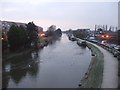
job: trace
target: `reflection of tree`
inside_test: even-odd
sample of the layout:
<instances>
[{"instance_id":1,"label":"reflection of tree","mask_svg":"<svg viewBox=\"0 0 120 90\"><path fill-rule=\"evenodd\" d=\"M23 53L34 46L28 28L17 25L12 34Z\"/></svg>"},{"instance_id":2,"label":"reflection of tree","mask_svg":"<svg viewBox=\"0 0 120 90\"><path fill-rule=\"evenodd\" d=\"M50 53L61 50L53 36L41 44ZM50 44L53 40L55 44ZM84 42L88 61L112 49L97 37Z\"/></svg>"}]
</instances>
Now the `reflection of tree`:
<instances>
[{"instance_id":1,"label":"reflection of tree","mask_svg":"<svg viewBox=\"0 0 120 90\"><path fill-rule=\"evenodd\" d=\"M33 66L32 64L30 69L28 69L28 73L32 76L36 76L38 72L38 70L39 68L37 63L33 63Z\"/></svg>"},{"instance_id":2,"label":"reflection of tree","mask_svg":"<svg viewBox=\"0 0 120 90\"><path fill-rule=\"evenodd\" d=\"M8 83L10 79L10 77L6 74L2 74L2 88L4 88L8 87Z\"/></svg>"},{"instance_id":3,"label":"reflection of tree","mask_svg":"<svg viewBox=\"0 0 120 90\"><path fill-rule=\"evenodd\" d=\"M24 70L18 69L11 71L10 75L12 79L13 79L16 84L18 84L21 80L22 78L26 76L27 70L28 69L22 69Z\"/></svg>"},{"instance_id":4,"label":"reflection of tree","mask_svg":"<svg viewBox=\"0 0 120 90\"><path fill-rule=\"evenodd\" d=\"M32 76L36 76L38 72L39 67L38 64L39 58L38 60L39 57L38 52L37 50L34 54L34 59L31 55L31 53L28 54L23 56L24 57L20 56L22 57L14 57L16 58L12 59L11 64L11 70L9 74L15 83L18 84L26 75L28 73ZM5 84L4 83L4 87L7 87L7 85L5 85L6 84L10 81L6 80L8 81L4 82Z\"/></svg>"},{"instance_id":5,"label":"reflection of tree","mask_svg":"<svg viewBox=\"0 0 120 90\"><path fill-rule=\"evenodd\" d=\"M57 30L55 25L51 25L48 29L45 34L48 40L47 40L49 45L51 45L56 44L54 43L58 40L60 40L61 35L62 37L62 32L60 28L58 28Z\"/></svg>"},{"instance_id":6,"label":"reflection of tree","mask_svg":"<svg viewBox=\"0 0 120 90\"><path fill-rule=\"evenodd\" d=\"M84 50L86 49L86 46L81 46L80 48Z\"/></svg>"},{"instance_id":7,"label":"reflection of tree","mask_svg":"<svg viewBox=\"0 0 120 90\"><path fill-rule=\"evenodd\" d=\"M60 41L61 39L61 37L53 37L53 38L49 40L49 45L53 45L57 42L55 41Z\"/></svg>"},{"instance_id":8,"label":"reflection of tree","mask_svg":"<svg viewBox=\"0 0 120 90\"><path fill-rule=\"evenodd\" d=\"M49 43L49 45L52 45L56 43L56 40L50 40Z\"/></svg>"},{"instance_id":9,"label":"reflection of tree","mask_svg":"<svg viewBox=\"0 0 120 90\"><path fill-rule=\"evenodd\" d=\"M2 62L2 88L6 88L8 85L9 80L10 78L8 74L6 73L5 72L5 64L6 63Z\"/></svg>"},{"instance_id":10,"label":"reflection of tree","mask_svg":"<svg viewBox=\"0 0 120 90\"><path fill-rule=\"evenodd\" d=\"M38 72L39 66L38 67L39 59L38 51L37 49L34 53L33 64L32 62L31 67L28 71L28 73L32 76L36 76Z\"/></svg>"}]
</instances>

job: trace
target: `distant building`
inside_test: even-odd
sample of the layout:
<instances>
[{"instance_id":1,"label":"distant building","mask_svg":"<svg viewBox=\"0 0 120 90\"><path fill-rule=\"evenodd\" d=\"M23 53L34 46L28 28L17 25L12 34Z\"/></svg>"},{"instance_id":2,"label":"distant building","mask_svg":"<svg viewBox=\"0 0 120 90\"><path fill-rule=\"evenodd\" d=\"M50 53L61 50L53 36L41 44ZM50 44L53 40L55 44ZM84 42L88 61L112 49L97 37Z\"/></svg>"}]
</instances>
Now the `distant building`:
<instances>
[{"instance_id":1,"label":"distant building","mask_svg":"<svg viewBox=\"0 0 120 90\"><path fill-rule=\"evenodd\" d=\"M25 28L27 28L26 23L15 22L5 21L0 21L0 30L4 36L7 36L8 31L9 31L11 26L13 25L22 26ZM37 26L38 32L38 33L42 33L43 32L43 28L39 26Z\"/></svg>"},{"instance_id":2,"label":"distant building","mask_svg":"<svg viewBox=\"0 0 120 90\"><path fill-rule=\"evenodd\" d=\"M113 43L117 43L117 32L111 31L103 31L102 33L98 33L95 35L95 39L99 41L106 40L108 41L106 42Z\"/></svg>"},{"instance_id":3,"label":"distant building","mask_svg":"<svg viewBox=\"0 0 120 90\"><path fill-rule=\"evenodd\" d=\"M25 23L15 22L5 21L1 21L2 23L2 30L6 30L9 31L10 27L13 25L17 25L18 26L23 25L21 26L26 27L26 24Z\"/></svg>"},{"instance_id":4,"label":"distant building","mask_svg":"<svg viewBox=\"0 0 120 90\"><path fill-rule=\"evenodd\" d=\"M11 26L14 25L20 26L20 25L26 28L26 23L15 22L5 21L0 21L0 27L1 27L3 32L8 32ZM38 30L38 32L42 32L43 30L43 28L39 26L37 26Z\"/></svg>"},{"instance_id":5,"label":"distant building","mask_svg":"<svg viewBox=\"0 0 120 90\"><path fill-rule=\"evenodd\" d=\"M0 21L0 25L2 33L5 35L7 35L7 33L10 29L11 26L14 25L20 26L21 25L24 27L26 27L26 24L24 23L15 22L7 21Z\"/></svg>"}]
</instances>

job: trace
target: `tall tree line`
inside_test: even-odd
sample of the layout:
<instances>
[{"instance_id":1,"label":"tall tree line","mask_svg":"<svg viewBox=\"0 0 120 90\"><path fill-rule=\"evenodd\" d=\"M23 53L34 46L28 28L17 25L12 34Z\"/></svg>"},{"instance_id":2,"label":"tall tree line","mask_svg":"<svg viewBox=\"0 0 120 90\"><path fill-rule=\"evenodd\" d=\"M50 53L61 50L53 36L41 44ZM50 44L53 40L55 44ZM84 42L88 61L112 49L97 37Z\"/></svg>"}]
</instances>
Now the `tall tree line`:
<instances>
[{"instance_id":1,"label":"tall tree line","mask_svg":"<svg viewBox=\"0 0 120 90\"><path fill-rule=\"evenodd\" d=\"M16 51L22 49L31 48L32 46L31 45L32 43L34 47L37 47L38 37L38 31L37 26L32 22L28 22L30 23L26 24L26 27L22 26L23 25L18 26L17 24L13 24L10 28L10 29L7 34L7 43L8 45L6 46L9 46L10 51ZM4 45L6 45L6 43L3 38L2 42L3 46L3 50L4 48L5 50Z\"/></svg>"}]
</instances>

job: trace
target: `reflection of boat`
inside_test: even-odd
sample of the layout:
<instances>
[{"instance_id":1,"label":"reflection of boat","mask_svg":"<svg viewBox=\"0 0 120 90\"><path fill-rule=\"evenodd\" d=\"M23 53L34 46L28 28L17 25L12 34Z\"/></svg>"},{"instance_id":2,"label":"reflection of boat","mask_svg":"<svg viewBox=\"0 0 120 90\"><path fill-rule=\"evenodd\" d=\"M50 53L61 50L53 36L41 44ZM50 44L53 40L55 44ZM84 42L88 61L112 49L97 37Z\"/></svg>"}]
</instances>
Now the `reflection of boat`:
<instances>
[{"instance_id":1,"label":"reflection of boat","mask_svg":"<svg viewBox=\"0 0 120 90\"><path fill-rule=\"evenodd\" d=\"M76 39L73 37L70 38L71 41L75 41Z\"/></svg>"},{"instance_id":2,"label":"reflection of boat","mask_svg":"<svg viewBox=\"0 0 120 90\"><path fill-rule=\"evenodd\" d=\"M76 38L72 35L67 37L70 39L68 40L75 41L76 41Z\"/></svg>"},{"instance_id":3,"label":"reflection of boat","mask_svg":"<svg viewBox=\"0 0 120 90\"><path fill-rule=\"evenodd\" d=\"M87 45L85 40L78 40L77 43L80 47L81 46L86 47Z\"/></svg>"}]
</instances>

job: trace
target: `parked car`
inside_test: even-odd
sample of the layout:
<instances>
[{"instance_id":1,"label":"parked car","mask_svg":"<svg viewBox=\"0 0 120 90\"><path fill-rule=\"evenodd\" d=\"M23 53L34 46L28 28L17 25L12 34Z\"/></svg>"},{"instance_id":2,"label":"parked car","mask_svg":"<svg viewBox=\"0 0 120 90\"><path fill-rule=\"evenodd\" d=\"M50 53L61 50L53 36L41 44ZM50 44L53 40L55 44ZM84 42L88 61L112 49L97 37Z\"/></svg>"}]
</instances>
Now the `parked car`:
<instances>
[{"instance_id":1,"label":"parked car","mask_svg":"<svg viewBox=\"0 0 120 90\"><path fill-rule=\"evenodd\" d=\"M103 45L107 47L111 46L110 45L109 42L108 44L106 40L103 40L101 43L101 45Z\"/></svg>"},{"instance_id":2,"label":"parked car","mask_svg":"<svg viewBox=\"0 0 120 90\"><path fill-rule=\"evenodd\" d=\"M114 48L120 52L120 45L116 45Z\"/></svg>"},{"instance_id":3,"label":"parked car","mask_svg":"<svg viewBox=\"0 0 120 90\"><path fill-rule=\"evenodd\" d=\"M108 47L114 50L113 55L115 56L113 57L118 57L118 56L120 53L120 46L119 46L115 44L112 44Z\"/></svg>"},{"instance_id":4,"label":"parked car","mask_svg":"<svg viewBox=\"0 0 120 90\"><path fill-rule=\"evenodd\" d=\"M106 40L102 40L104 41L101 41L101 44L105 45L107 43Z\"/></svg>"},{"instance_id":5,"label":"parked car","mask_svg":"<svg viewBox=\"0 0 120 90\"><path fill-rule=\"evenodd\" d=\"M115 51L113 54L115 58L116 57L118 56L118 52Z\"/></svg>"},{"instance_id":6,"label":"parked car","mask_svg":"<svg viewBox=\"0 0 120 90\"><path fill-rule=\"evenodd\" d=\"M114 48L118 45L114 44L110 44L109 47L109 48L114 49L116 49Z\"/></svg>"}]
</instances>

